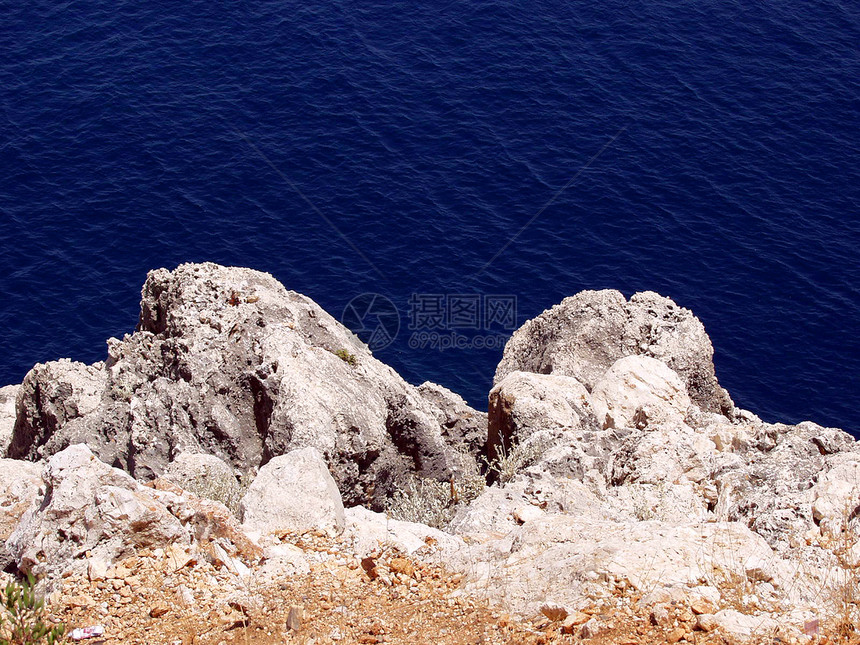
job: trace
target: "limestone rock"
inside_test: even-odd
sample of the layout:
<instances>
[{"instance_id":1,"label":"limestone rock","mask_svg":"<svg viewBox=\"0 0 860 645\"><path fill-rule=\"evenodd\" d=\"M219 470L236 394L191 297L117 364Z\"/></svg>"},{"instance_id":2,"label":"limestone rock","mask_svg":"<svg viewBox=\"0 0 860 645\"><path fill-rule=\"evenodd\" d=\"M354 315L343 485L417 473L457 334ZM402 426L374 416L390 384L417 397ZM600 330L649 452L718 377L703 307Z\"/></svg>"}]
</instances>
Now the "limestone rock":
<instances>
[{"instance_id":1,"label":"limestone rock","mask_svg":"<svg viewBox=\"0 0 860 645\"><path fill-rule=\"evenodd\" d=\"M65 359L34 366L25 377L18 394L15 425L11 442L8 449L8 456L17 459L38 459L43 453L42 447L60 428L64 428L64 445L56 447L61 449L85 433L82 424L83 419L94 413L100 404L105 385L105 375L100 364L90 366Z\"/></svg>"},{"instance_id":2,"label":"limestone rock","mask_svg":"<svg viewBox=\"0 0 860 645\"><path fill-rule=\"evenodd\" d=\"M488 431L487 444L488 458L492 461L516 445L522 444L536 432L544 430L574 431L594 428L595 424L591 408L591 397L583 385L577 380L571 377L515 371L506 376L489 393Z\"/></svg>"},{"instance_id":3,"label":"limestone rock","mask_svg":"<svg viewBox=\"0 0 860 645\"><path fill-rule=\"evenodd\" d=\"M744 614L734 609L724 609L714 614L702 614L697 617L697 626L705 631L712 631L719 629L736 638L748 639L753 636L766 637L774 635L780 627L778 622L769 616L756 616Z\"/></svg>"},{"instance_id":4,"label":"limestone rock","mask_svg":"<svg viewBox=\"0 0 860 645\"><path fill-rule=\"evenodd\" d=\"M390 519L384 514L374 512L360 506L350 508L345 510L346 528L344 536L351 540L355 554L362 558L384 546L393 548L404 554L410 555L430 550L444 554L465 551L466 546L463 540L446 532L421 524Z\"/></svg>"},{"instance_id":5,"label":"limestone rock","mask_svg":"<svg viewBox=\"0 0 860 645\"><path fill-rule=\"evenodd\" d=\"M619 585L647 591L657 585L698 586L701 580L713 580L716 572L734 579L746 580L744 558L755 555L764 561L776 559L764 540L742 525L734 523L713 523L697 525L679 525L657 522L622 523L569 515L548 515L518 526L502 540L486 540L465 553L451 555L451 563L460 563L472 572L467 586L485 592L491 598L502 599L522 609L548 597L561 604L575 606L584 597L607 596ZM788 567L784 570L775 568L776 579L782 583L788 582L794 572Z\"/></svg>"},{"instance_id":6,"label":"limestone rock","mask_svg":"<svg viewBox=\"0 0 860 645\"><path fill-rule=\"evenodd\" d=\"M42 485L41 475L42 467L34 463L8 459L0 459L0 540L3 544L12 533L21 518L27 511L32 509L37 500L44 491ZM11 559L5 548L0 547L0 564L4 569Z\"/></svg>"},{"instance_id":7,"label":"limestone rock","mask_svg":"<svg viewBox=\"0 0 860 645\"><path fill-rule=\"evenodd\" d=\"M669 421L682 421L691 403L684 384L678 376L661 361L647 356L631 355L617 360L594 386L592 397L594 413L603 428L626 427L644 428Z\"/></svg>"},{"instance_id":8,"label":"limestone rock","mask_svg":"<svg viewBox=\"0 0 860 645\"><path fill-rule=\"evenodd\" d=\"M515 332L505 349L503 358L496 371L495 384L499 384L505 376L516 370L576 377L590 391L610 367L620 358L631 355L645 355L662 361L681 377L693 402L706 411L729 414L733 406L728 394L717 382L712 361L713 348L701 322L688 310L680 307L671 300L652 292L635 293L628 302L618 290L583 291L569 298L525 324Z\"/></svg>"},{"instance_id":9,"label":"limestone rock","mask_svg":"<svg viewBox=\"0 0 860 645\"><path fill-rule=\"evenodd\" d=\"M140 547L164 545L176 542L188 542L190 537L178 519L171 514L150 490L140 485L126 473L102 463L85 445L74 445L54 455L47 463L42 474L45 492L37 507L27 511L7 542L7 548L22 571L53 579L66 570L78 570L83 574L87 573L86 554L107 562L112 562Z\"/></svg>"},{"instance_id":10,"label":"limestone rock","mask_svg":"<svg viewBox=\"0 0 860 645\"><path fill-rule=\"evenodd\" d=\"M860 453L844 453L828 459L828 467L812 488L811 493L813 499L812 514L815 521L820 524L823 530L834 536L839 536L841 532L847 529L850 523L858 514L860 507Z\"/></svg>"},{"instance_id":11,"label":"limestone rock","mask_svg":"<svg viewBox=\"0 0 860 645\"><path fill-rule=\"evenodd\" d=\"M16 399L21 385L8 385L10 386L0 387L0 455L6 455L11 442L16 418Z\"/></svg>"},{"instance_id":12,"label":"limestone rock","mask_svg":"<svg viewBox=\"0 0 860 645\"><path fill-rule=\"evenodd\" d=\"M240 515L246 532L265 534L299 532L315 529L333 529L339 532L345 528L344 507L336 485L320 452L311 447L293 451L273 459L263 467L240 502Z\"/></svg>"},{"instance_id":13,"label":"limestone rock","mask_svg":"<svg viewBox=\"0 0 860 645\"><path fill-rule=\"evenodd\" d=\"M9 459L0 459L0 540L6 540L25 511L31 508L39 495L42 484L41 475L42 467L34 463Z\"/></svg>"},{"instance_id":14,"label":"limestone rock","mask_svg":"<svg viewBox=\"0 0 860 645\"><path fill-rule=\"evenodd\" d=\"M309 445L322 451L347 502L383 508L398 486L414 475L446 481L478 473L476 455L486 436L486 416L470 408L455 394L427 383L419 389L405 382L391 368L376 360L362 342L309 298L287 290L270 275L247 269L188 263L171 272L164 269L151 271L144 285L137 331L121 340L109 339L106 363L89 367L62 361L34 368L23 384L10 456L32 459L53 454L73 442L85 441L104 462L122 467L138 479L154 479L182 452L212 454L247 476L272 458Z\"/></svg>"}]
</instances>

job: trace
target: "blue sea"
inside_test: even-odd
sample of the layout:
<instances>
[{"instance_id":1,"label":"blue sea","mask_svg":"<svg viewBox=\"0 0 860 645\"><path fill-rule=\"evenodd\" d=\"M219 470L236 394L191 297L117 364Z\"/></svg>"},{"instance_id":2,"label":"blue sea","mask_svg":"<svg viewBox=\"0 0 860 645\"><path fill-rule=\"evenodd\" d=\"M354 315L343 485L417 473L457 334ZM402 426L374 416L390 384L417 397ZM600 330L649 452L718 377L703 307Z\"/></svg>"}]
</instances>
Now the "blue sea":
<instances>
[{"instance_id":1,"label":"blue sea","mask_svg":"<svg viewBox=\"0 0 860 645\"><path fill-rule=\"evenodd\" d=\"M380 357L413 383L435 380L482 408L509 329L582 289L655 290L699 315L715 344L717 375L737 403L771 421L811 420L860 433L860 4L840 0L675 2L628 0L589 2L250 2L0 1L0 384L19 383L33 363L65 357L93 363L106 357L105 339L133 331L141 286L148 270L195 260L263 269L368 335Z\"/></svg>"}]
</instances>

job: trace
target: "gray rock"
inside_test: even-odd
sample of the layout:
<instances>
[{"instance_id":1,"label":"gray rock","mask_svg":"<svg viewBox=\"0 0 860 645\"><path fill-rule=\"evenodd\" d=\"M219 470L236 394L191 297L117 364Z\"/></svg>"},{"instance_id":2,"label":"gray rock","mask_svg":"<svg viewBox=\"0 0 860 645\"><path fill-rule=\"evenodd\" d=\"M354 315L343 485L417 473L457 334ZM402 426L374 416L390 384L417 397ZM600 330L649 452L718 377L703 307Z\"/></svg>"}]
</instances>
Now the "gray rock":
<instances>
[{"instance_id":1,"label":"gray rock","mask_svg":"<svg viewBox=\"0 0 860 645\"><path fill-rule=\"evenodd\" d=\"M65 441L61 449L76 439L86 435L82 421L94 413L100 404L105 384L105 375L101 364L90 366L65 359L34 366L25 377L17 397L17 415L12 438L7 453L10 458L35 460L43 455L42 447L59 429L63 428ZM56 447L50 454L57 451Z\"/></svg>"},{"instance_id":2,"label":"gray rock","mask_svg":"<svg viewBox=\"0 0 860 645\"><path fill-rule=\"evenodd\" d=\"M273 459L260 469L259 473L240 502L240 514L243 529L248 533L261 535L294 532L302 532L315 529L333 529L339 533L345 528L344 509L340 494L320 452L314 448L309 447L293 451Z\"/></svg>"},{"instance_id":3,"label":"gray rock","mask_svg":"<svg viewBox=\"0 0 860 645\"><path fill-rule=\"evenodd\" d=\"M628 302L620 292L612 290L580 292L526 323L516 331L507 345L495 376L495 384L515 370L576 377L590 391L610 367L620 358L631 355L645 355L661 360L681 377L693 402L706 411L729 414L733 406L728 394L717 382L712 361L713 348L701 322L688 310L680 307L671 300L652 292L635 293Z\"/></svg>"},{"instance_id":4,"label":"gray rock","mask_svg":"<svg viewBox=\"0 0 860 645\"><path fill-rule=\"evenodd\" d=\"M166 467L163 478L202 498L218 501L222 503L234 512L238 512L238 507L241 496L241 488L231 467L213 455L186 453L182 453Z\"/></svg>"},{"instance_id":5,"label":"gray rock","mask_svg":"<svg viewBox=\"0 0 860 645\"><path fill-rule=\"evenodd\" d=\"M16 418L16 401L17 395L20 390L20 385L8 385L10 386L0 387L0 455L6 455L11 442Z\"/></svg>"},{"instance_id":6,"label":"gray rock","mask_svg":"<svg viewBox=\"0 0 860 645\"><path fill-rule=\"evenodd\" d=\"M310 445L324 453L347 503L367 503L382 509L399 485L414 475L446 481L477 473L476 453L485 442L486 418L449 391L428 384L417 389L373 357L367 347L310 299L286 289L269 274L211 264L186 264L172 272L162 269L150 273L143 288L139 325L134 335L109 340L107 362L93 367L64 363L37 366L25 380L10 456L33 459L54 453L73 442L85 441L104 462L121 467L140 479L154 479L182 452L213 454L249 477L273 457Z\"/></svg>"}]
</instances>

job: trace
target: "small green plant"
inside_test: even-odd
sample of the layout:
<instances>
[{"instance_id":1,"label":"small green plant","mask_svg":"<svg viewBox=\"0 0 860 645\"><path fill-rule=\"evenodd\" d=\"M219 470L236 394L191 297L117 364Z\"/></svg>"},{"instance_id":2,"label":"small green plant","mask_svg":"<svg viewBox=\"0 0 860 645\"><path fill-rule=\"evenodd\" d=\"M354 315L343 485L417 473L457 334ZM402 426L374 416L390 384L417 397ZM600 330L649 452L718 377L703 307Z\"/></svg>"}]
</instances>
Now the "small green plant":
<instances>
[{"instance_id":1,"label":"small green plant","mask_svg":"<svg viewBox=\"0 0 860 645\"><path fill-rule=\"evenodd\" d=\"M9 582L4 589L0 589L0 603L2 607L0 614L0 645L34 645L44 643L51 645L60 641L66 628L61 624L51 627L45 624L44 599L38 598L34 588L34 578L28 574L27 580L21 583L14 581Z\"/></svg>"},{"instance_id":2,"label":"small green plant","mask_svg":"<svg viewBox=\"0 0 860 645\"><path fill-rule=\"evenodd\" d=\"M357 359L355 355L350 353L345 349L339 349L334 354L354 368L357 364Z\"/></svg>"}]
</instances>

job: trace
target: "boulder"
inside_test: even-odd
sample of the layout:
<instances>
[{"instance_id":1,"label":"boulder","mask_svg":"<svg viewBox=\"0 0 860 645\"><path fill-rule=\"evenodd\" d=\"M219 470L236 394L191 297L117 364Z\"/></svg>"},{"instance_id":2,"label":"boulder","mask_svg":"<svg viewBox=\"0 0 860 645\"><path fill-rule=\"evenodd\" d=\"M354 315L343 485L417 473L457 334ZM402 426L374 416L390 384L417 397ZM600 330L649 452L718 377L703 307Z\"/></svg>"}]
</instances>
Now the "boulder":
<instances>
[{"instance_id":1,"label":"boulder","mask_svg":"<svg viewBox=\"0 0 860 645\"><path fill-rule=\"evenodd\" d=\"M466 588L526 613L538 612L542 602L550 601L572 607L582 606L583 600L611 599L619 588L646 591L659 587L696 587L705 584L718 590L739 584L754 588L759 571L748 571L745 563L751 559L771 563L774 584L797 583L802 576L792 567L782 565L763 539L741 524L733 523L679 524L655 521L623 522L566 514L552 514L533 519L515 528L502 538L483 535L464 535L471 547L449 555L450 566L469 571Z\"/></svg>"},{"instance_id":2,"label":"boulder","mask_svg":"<svg viewBox=\"0 0 860 645\"><path fill-rule=\"evenodd\" d=\"M596 428L589 393L579 381L572 377L515 371L509 374L490 390L489 397L487 448L488 457L491 462L508 452L515 446L523 443L537 432L547 430L577 431Z\"/></svg>"},{"instance_id":3,"label":"boulder","mask_svg":"<svg viewBox=\"0 0 860 645\"><path fill-rule=\"evenodd\" d=\"M181 453L166 468L162 478L199 497L221 502L234 512L238 512L238 506L241 496L241 489L233 469L223 461L212 455L189 453Z\"/></svg>"},{"instance_id":4,"label":"boulder","mask_svg":"<svg viewBox=\"0 0 860 645\"><path fill-rule=\"evenodd\" d=\"M409 555L417 554L422 555L431 552L443 554L465 550L466 546L463 540L446 532L418 523L408 522L391 519L385 514L373 512L361 506L357 506L345 510L346 530L343 537L349 540L352 545L351 549L358 557L365 557L384 548L391 548L401 553Z\"/></svg>"},{"instance_id":5,"label":"boulder","mask_svg":"<svg viewBox=\"0 0 860 645\"><path fill-rule=\"evenodd\" d=\"M822 531L833 537L838 537L848 530L850 525L860 514L860 453L843 453L829 458L826 470L822 473L810 491L812 499L812 515L815 522L821 526Z\"/></svg>"},{"instance_id":6,"label":"boulder","mask_svg":"<svg viewBox=\"0 0 860 645\"><path fill-rule=\"evenodd\" d=\"M26 512L6 543L7 548L21 571L52 580L66 571L87 572L87 556L110 564L131 553L137 548L190 541L190 535L177 518L169 512L154 491L141 485L124 472L104 464L84 445L74 445L52 456L43 469L44 494L38 499L38 504Z\"/></svg>"},{"instance_id":7,"label":"boulder","mask_svg":"<svg viewBox=\"0 0 860 645\"><path fill-rule=\"evenodd\" d=\"M712 361L713 348L701 322L688 310L678 306L671 300L652 292L635 293L628 302L618 290L584 291L563 301L525 324L515 332L505 347L503 358L497 368L494 384L498 384L514 370L576 377L590 392L616 360L631 355L645 355L660 360L680 376L693 403L706 411L727 414L731 413L733 405L727 393L717 382Z\"/></svg>"},{"instance_id":8,"label":"boulder","mask_svg":"<svg viewBox=\"0 0 860 645\"><path fill-rule=\"evenodd\" d=\"M684 384L676 373L667 367L665 363L647 356L633 355L618 359L595 385L592 394L594 414L603 428L628 427L643 428L671 421L682 421L691 403Z\"/></svg>"},{"instance_id":9,"label":"boulder","mask_svg":"<svg viewBox=\"0 0 860 645\"><path fill-rule=\"evenodd\" d=\"M0 540L4 544L11 534L24 514L33 508L36 501L44 493L41 476L42 467L34 463L8 459L0 459ZM0 567L5 568L9 557L4 549L0 547Z\"/></svg>"},{"instance_id":10,"label":"boulder","mask_svg":"<svg viewBox=\"0 0 860 645\"><path fill-rule=\"evenodd\" d=\"M144 285L137 331L121 340L109 339L107 361L93 366L59 362L37 367L24 379L10 457L32 459L56 453L71 443L85 441L99 458L147 481L158 476L182 452L212 454L248 477L274 457L311 445L323 453L347 502L383 508L398 486L413 476L447 481L478 473L477 452L486 441L486 415L467 407L461 398L436 385L412 386L372 356L367 346L309 298L287 290L270 275L247 269L188 263L172 271L151 271Z\"/></svg>"},{"instance_id":11,"label":"boulder","mask_svg":"<svg viewBox=\"0 0 860 645\"><path fill-rule=\"evenodd\" d=\"M315 529L329 529L341 532L345 527L344 507L336 485L320 452L314 448L310 447L292 451L273 459L262 467L240 502L240 514L243 530L253 534L275 534L293 532L302 532Z\"/></svg>"}]
</instances>

